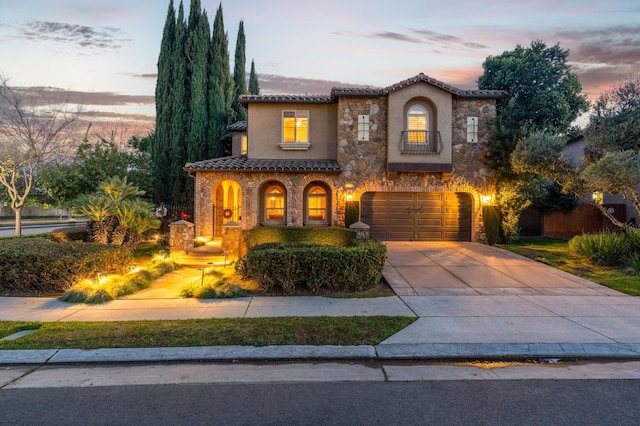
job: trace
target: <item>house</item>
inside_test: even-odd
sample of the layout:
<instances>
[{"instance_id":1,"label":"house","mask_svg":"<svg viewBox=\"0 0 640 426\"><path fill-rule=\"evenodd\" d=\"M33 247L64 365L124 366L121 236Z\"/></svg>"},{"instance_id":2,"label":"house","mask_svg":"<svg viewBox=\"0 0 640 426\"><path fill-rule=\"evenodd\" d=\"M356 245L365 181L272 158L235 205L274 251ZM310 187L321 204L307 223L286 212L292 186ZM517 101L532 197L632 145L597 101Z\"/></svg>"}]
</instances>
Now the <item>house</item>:
<instances>
[{"instance_id":1,"label":"house","mask_svg":"<svg viewBox=\"0 0 640 426\"><path fill-rule=\"evenodd\" d=\"M502 91L462 90L422 74L384 88L335 88L327 95L242 95L240 100L247 110L247 121L236 123L228 128L233 134L232 156L188 163L184 169L195 178L194 234L208 238L221 238L223 224L233 221L246 230L259 225L312 226L345 225L345 210L350 206L357 208L360 221L370 225L370 237L386 240L480 241L484 239L481 209L482 200L491 195L488 180L490 173L480 162L482 144L488 139L490 122L496 116L496 102L507 95Z\"/></svg>"}]
</instances>

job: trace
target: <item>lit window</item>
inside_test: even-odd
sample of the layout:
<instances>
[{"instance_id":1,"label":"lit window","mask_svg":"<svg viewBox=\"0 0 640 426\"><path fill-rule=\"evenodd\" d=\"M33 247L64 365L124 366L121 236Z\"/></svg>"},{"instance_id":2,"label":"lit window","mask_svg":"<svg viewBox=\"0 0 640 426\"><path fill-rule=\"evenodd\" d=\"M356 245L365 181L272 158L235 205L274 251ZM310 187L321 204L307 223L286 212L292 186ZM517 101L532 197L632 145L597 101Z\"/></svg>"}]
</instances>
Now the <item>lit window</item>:
<instances>
[{"instance_id":1,"label":"lit window","mask_svg":"<svg viewBox=\"0 0 640 426\"><path fill-rule=\"evenodd\" d=\"M467 117L467 142L474 143L478 142L478 117Z\"/></svg>"},{"instance_id":2,"label":"lit window","mask_svg":"<svg viewBox=\"0 0 640 426\"><path fill-rule=\"evenodd\" d=\"M328 204L327 199L327 191L322 186L314 185L308 189L306 197L306 205L307 203L306 216L307 222L318 222L327 223L327 208Z\"/></svg>"},{"instance_id":3,"label":"lit window","mask_svg":"<svg viewBox=\"0 0 640 426\"><path fill-rule=\"evenodd\" d=\"M246 135L242 135L241 144L241 155L247 155L248 151L248 144L247 137Z\"/></svg>"},{"instance_id":4,"label":"lit window","mask_svg":"<svg viewBox=\"0 0 640 426\"><path fill-rule=\"evenodd\" d=\"M370 128L369 117L368 115L358 115L358 141L369 141L369 132Z\"/></svg>"},{"instance_id":5,"label":"lit window","mask_svg":"<svg viewBox=\"0 0 640 426\"><path fill-rule=\"evenodd\" d=\"M309 111L283 111L283 121L282 139L283 143L309 143Z\"/></svg>"},{"instance_id":6,"label":"lit window","mask_svg":"<svg viewBox=\"0 0 640 426\"><path fill-rule=\"evenodd\" d=\"M421 105L412 105L407 112L407 141L411 143L426 143L428 139L427 137L427 133L429 126L429 114L426 108Z\"/></svg>"},{"instance_id":7,"label":"lit window","mask_svg":"<svg viewBox=\"0 0 640 426\"><path fill-rule=\"evenodd\" d=\"M272 184L265 190L264 197L264 215L265 221L278 222L284 222L285 214L285 194L284 189L280 185Z\"/></svg>"}]
</instances>

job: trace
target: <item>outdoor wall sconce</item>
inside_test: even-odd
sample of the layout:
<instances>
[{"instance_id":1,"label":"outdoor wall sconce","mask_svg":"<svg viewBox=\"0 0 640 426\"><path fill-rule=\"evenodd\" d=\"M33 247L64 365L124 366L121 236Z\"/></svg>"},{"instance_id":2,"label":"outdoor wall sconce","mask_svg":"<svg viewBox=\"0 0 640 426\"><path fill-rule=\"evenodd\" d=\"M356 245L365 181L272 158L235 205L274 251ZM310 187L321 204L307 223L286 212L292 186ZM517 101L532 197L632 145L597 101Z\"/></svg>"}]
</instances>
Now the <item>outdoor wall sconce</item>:
<instances>
[{"instance_id":1,"label":"outdoor wall sconce","mask_svg":"<svg viewBox=\"0 0 640 426\"><path fill-rule=\"evenodd\" d=\"M488 205L492 202L493 196L491 195L482 195L481 198L481 203L484 205Z\"/></svg>"},{"instance_id":2,"label":"outdoor wall sconce","mask_svg":"<svg viewBox=\"0 0 640 426\"><path fill-rule=\"evenodd\" d=\"M353 184L351 183L346 183L345 185L346 195L346 199L347 201L351 201L353 198Z\"/></svg>"}]
</instances>

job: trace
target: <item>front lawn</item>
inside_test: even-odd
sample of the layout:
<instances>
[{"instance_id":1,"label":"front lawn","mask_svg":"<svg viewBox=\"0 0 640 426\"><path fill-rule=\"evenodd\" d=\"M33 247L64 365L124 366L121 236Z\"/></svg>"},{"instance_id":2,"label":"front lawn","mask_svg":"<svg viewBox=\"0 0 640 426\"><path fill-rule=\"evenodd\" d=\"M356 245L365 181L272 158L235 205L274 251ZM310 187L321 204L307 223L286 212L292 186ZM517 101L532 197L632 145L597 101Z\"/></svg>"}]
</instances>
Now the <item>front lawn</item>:
<instances>
[{"instance_id":1,"label":"front lawn","mask_svg":"<svg viewBox=\"0 0 640 426\"><path fill-rule=\"evenodd\" d=\"M518 242L511 244L497 245L499 247L549 265L559 269L628 294L636 296L640 295L640 276L631 274L625 266L601 266L590 263L585 257L570 251L568 241L564 240L545 238L521 238Z\"/></svg>"},{"instance_id":2,"label":"front lawn","mask_svg":"<svg viewBox=\"0 0 640 426\"><path fill-rule=\"evenodd\" d=\"M365 317L297 317L177 320L152 321L90 322L62 322L48 323L0 321L0 339L18 331L35 329L35 333L10 341L0 341L0 349L81 349L171 347L233 345L256 346L281 345L375 345L404 328L416 320L412 317L369 316Z\"/></svg>"}]
</instances>

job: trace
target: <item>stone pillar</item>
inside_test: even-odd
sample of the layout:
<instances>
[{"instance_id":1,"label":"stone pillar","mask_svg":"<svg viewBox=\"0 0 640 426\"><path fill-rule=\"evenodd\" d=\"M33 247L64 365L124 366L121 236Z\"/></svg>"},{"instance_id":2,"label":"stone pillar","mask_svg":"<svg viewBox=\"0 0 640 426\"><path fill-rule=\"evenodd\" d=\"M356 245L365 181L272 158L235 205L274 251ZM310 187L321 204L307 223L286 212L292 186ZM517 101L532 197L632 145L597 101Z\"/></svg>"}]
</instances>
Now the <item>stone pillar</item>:
<instances>
[{"instance_id":1,"label":"stone pillar","mask_svg":"<svg viewBox=\"0 0 640 426\"><path fill-rule=\"evenodd\" d=\"M370 226L365 223L359 221L350 225L349 228L355 230L357 239L369 239L369 234Z\"/></svg>"},{"instance_id":2,"label":"stone pillar","mask_svg":"<svg viewBox=\"0 0 640 426\"><path fill-rule=\"evenodd\" d=\"M240 224L236 222L232 221L222 225L222 238L221 247L226 256L233 258L241 258L245 253L245 248L243 232Z\"/></svg>"},{"instance_id":3,"label":"stone pillar","mask_svg":"<svg viewBox=\"0 0 640 426\"><path fill-rule=\"evenodd\" d=\"M188 251L194 247L195 228L193 223L184 220L180 220L169 224L170 231L169 242L171 252L172 250L184 250L188 255Z\"/></svg>"}]
</instances>

